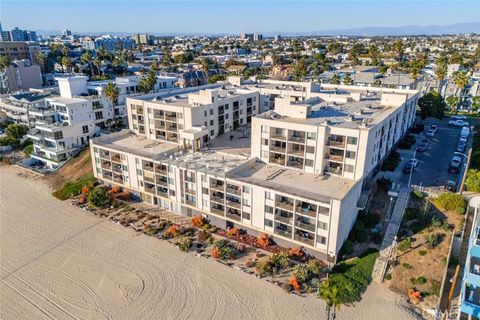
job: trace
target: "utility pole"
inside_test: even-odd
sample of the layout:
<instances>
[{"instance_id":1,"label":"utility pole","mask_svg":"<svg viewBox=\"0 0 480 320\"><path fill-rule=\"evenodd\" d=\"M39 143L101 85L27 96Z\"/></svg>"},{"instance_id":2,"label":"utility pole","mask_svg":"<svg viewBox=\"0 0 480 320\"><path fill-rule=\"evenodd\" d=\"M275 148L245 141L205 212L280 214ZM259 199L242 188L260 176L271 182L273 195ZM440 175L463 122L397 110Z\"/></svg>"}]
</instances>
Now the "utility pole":
<instances>
[{"instance_id":1,"label":"utility pole","mask_svg":"<svg viewBox=\"0 0 480 320\"><path fill-rule=\"evenodd\" d=\"M468 170L470 163L472 151L472 149L470 149L468 153L466 165L465 170L463 175L461 184L460 189L460 195L464 194L463 193L465 183Z\"/></svg>"}]
</instances>

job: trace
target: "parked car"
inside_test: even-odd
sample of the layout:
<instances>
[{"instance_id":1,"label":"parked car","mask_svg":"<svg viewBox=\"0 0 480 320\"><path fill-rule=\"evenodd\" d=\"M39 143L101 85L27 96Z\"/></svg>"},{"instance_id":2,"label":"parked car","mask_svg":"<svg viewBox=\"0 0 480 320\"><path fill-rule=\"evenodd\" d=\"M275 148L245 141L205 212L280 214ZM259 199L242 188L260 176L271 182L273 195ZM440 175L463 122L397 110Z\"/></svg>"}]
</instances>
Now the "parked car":
<instances>
[{"instance_id":1,"label":"parked car","mask_svg":"<svg viewBox=\"0 0 480 320\"><path fill-rule=\"evenodd\" d=\"M470 134L470 129L467 125L466 127L463 127L461 131L460 136L462 138L468 139L468 137Z\"/></svg>"},{"instance_id":2,"label":"parked car","mask_svg":"<svg viewBox=\"0 0 480 320\"><path fill-rule=\"evenodd\" d=\"M464 152L466 148L466 142L460 141L458 145L457 146L456 151L459 152Z\"/></svg>"},{"instance_id":3,"label":"parked car","mask_svg":"<svg viewBox=\"0 0 480 320\"><path fill-rule=\"evenodd\" d=\"M469 123L464 120L451 120L450 118L449 123L449 125L451 125L459 127L464 127L469 126Z\"/></svg>"},{"instance_id":4,"label":"parked car","mask_svg":"<svg viewBox=\"0 0 480 320\"><path fill-rule=\"evenodd\" d=\"M418 151L416 152L424 152L428 150L429 142L424 140L425 141L422 141L419 145L416 150Z\"/></svg>"},{"instance_id":5,"label":"parked car","mask_svg":"<svg viewBox=\"0 0 480 320\"><path fill-rule=\"evenodd\" d=\"M433 137L436 131L437 130L429 129L428 131L427 129L426 136Z\"/></svg>"},{"instance_id":6,"label":"parked car","mask_svg":"<svg viewBox=\"0 0 480 320\"><path fill-rule=\"evenodd\" d=\"M454 156L451 160L448 171L449 173L453 173L455 174L459 172L460 165L462 160L459 156Z\"/></svg>"},{"instance_id":7,"label":"parked car","mask_svg":"<svg viewBox=\"0 0 480 320\"><path fill-rule=\"evenodd\" d=\"M451 120L466 120L467 118L466 116L462 115L453 115L455 116L451 116L450 119Z\"/></svg>"},{"instance_id":8,"label":"parked car","mask_svg":"<svg viewBox=\"0 0 480 320\"><path fill-rule=\"evenodd\" d=\"M452 192L456 192L457 186L456 187L456 183L457 182L453 181L450 180L446 182L444 186L444 190L446 190Z\"/></svg>"},{"instance_id":9,"label":"parked car","mask_svg":"<svg viewBox=\"0 0 480 320\"><path fill-rule=\"evenodd\" d=\"M413 164L413 167L416 168L418 164L418 159L414 158L411 158L410 160L409 158L408 165L412 166L411 165Z\"/></svg>"}]
</instances>

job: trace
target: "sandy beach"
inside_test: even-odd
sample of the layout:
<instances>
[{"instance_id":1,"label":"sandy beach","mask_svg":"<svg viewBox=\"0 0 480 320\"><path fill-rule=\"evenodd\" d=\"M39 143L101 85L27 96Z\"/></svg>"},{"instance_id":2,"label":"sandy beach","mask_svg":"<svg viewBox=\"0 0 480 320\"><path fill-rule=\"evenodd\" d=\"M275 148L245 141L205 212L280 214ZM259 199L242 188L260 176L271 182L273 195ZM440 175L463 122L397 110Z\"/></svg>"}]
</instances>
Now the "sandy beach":
<instances>
[{"instance_id":1,"label":"sandy beach","mask_svg":"<svg viewBox=\"0 0 480 320\"><path fill-rule=\"evenodd\" d=\"M23 169L5 166L0 168L0 233L1 319L218 319L326 319L325 305L322 300L314 298L304 298L288 294L280 288L211 260L183 253L169 243L135 232L53 198L47 186L40 180L19 176ZM371 284L363 300L354 307L342 307L337 319L379 320L384 319L416 319L402 299L382 285Z\"/></svg>"}]
</instances>

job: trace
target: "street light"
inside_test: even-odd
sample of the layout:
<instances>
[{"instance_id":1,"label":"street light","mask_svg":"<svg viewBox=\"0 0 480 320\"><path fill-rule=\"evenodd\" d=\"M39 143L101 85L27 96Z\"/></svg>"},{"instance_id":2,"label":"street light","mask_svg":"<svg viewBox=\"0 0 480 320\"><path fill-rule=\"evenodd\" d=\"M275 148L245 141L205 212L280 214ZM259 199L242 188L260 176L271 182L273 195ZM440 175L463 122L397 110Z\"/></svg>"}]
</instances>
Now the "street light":
<instances>
[{"instance_id":1,"label":"street light","mask_svg":"<svg viewBox=\"0 0 480 320\"><path fill-rule=\"evenodd\" d=\"M408 187L410 191L411 185L411 180L414 168L415 159L417 150L415 149L412 160L413 160L411 166L411 168L408 181Z\"/></svg>"},{"instance_id":2,"label":"street light","mask_svg":"<svg viewBox=\"0 0 480 320\"><path fill-rule=\"evenodd\" d=\"M467 161L465 166L465 170L463 174L460 189L459 194L462 195L464 187L468 169L470 163L472 151L472 149L469 149L468 155L465 154L460 152L454 152L454 154L461 155L467 158Z\"/></svg>"}]
</instances>

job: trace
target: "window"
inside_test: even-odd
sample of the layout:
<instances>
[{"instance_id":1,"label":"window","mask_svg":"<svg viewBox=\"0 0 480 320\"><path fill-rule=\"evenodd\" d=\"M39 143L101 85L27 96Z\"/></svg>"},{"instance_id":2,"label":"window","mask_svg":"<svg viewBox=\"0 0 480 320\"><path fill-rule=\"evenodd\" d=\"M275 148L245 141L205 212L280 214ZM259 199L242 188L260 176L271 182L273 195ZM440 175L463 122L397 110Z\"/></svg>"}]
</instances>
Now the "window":
<instances>
[{"instance_id":1,"label":"window","mask_svg":"<svg viewBox=\"0 0 480 320\"><path fill-rule=\"evenodd\" d=\"M319 207L319 214L323 215L327 215L328 217L329 213L329 208L324 207L320 206Z\"/></svg>"},{"instance_id":2,"label":"window","mask_svg":"<svg viewBox=\"0 0 480 320\"><path fill-rule=\"evenodd\" d=\"M313 167L313 160L309 159L306 159L305 162L305 166L309 167Z\"/></svg>"},{"instance_id":3,"label":"window","mask_svg":"<svg viewBox=\"0 0 480 320\"><path fill-rule=\"evenodd\" d=\"M328 223L322 222L319 221L318 224L318 228L319 228L323 230L328 230Z\"/></svg>"},{"instance_id":4,"label":"window","mask_svg":"<svg viewBox=\"0 0 480 320\"><path fill-rule=\"evenodd\" d=\"M317 242L324 245L325 243L326 245L326 237L321 236L317 236Z\"/></svg>"},{"instance_id":5,"label":"window","mask_svg":"<svg viewBox=\"0 0 480 320\"><path fill-rule=\"evenodd\" d=\"M245 198L242 200L243 206L248 207L250 207L250 199L246 198Z\"/></svg>"},{"instance_id":6,"label":"window","mask_svg":"<svg viewBox=\"0 0 480 320\"><path fill-rule=\"evenodd\" d=\"M82 125L82 130L84 134L89 132L88 125L84 125L83 127Z\"/></svg>"},{"instance_id":7,"label":"window","mask_svg":"<svg viewBox=\"0 0 480 320\"><path fill-rule=\"evenodd\" d=\"M211 130L210 133L211 136L214 136L214 130Z\"/></svg>"},{"instance_id":8,"label":"window","mask_svg":"<svg viewBox=\"0 0 480 320\"><path fill-rule=\"evenodd\" d=\"M265 226L268 227L273 227L273 221L269 219L265 219Z\"/></svg>"},{"instance_id":9,"label":"window","mask_svg":"<svg viewBox=\"0 0 480 320\"><path fill-rule=\"evenodd\" d=\"M98 153L98 148L96 147L94 147L94 152L97 153Z\"/></svg>"},{"instance_id":10,"label":"window","mask_svg":"<svg viewBox=\"0 0 480 320\"><path fill-rule=\"evenodd\" d=\"M313 154L315 151L315 147L311 146L307 146L306 149L306 153L308 153Z\"/></svg>"},{"instance_id":11,"label":"window","mask_svg":"<svg viewBox=\"0 0 480 320\"><path fill-rule=\"evenodd\" d=\"M224 110L228 110L229 108L229 104L225 104L224 109Z\"/></svg>"},{"instance_id":12,"label":"window","mask_svg":"<svg viewBox=\"0 0 480 320\"><path fill-rule=\"evenodd\" d=\"M273 214L273 207L266 205L265 206L265 213Z\"/></svg>"},{"instance_id":13,"label":"window","mask_svg":"<svg viewBox=\"0 0 480 320\"><path fill-rule=\"evenodd\" d=\"M206 188L202 187L202 193L206 195L210 194L209 193L208 188Z\"/></svg>"},{"instance_id":14,"label":"window","mask_svg":"<svg viewBox=\"0 0 480 320\"><path fill-rule=\"evenodd\" d=\"M356 155L356 152L352 151L346 151L346 158L353 159L355 159Z\"/></svg>"},{"instance_id":15,"label":"window","mask_svg":"<svg viewBox=\"0 0 480 320\"><path fill-rule=\"evenodd\" d=\"M355 137L347 137L347 144L357 145L357 138Z\"/></svg>"},{"instance_id":16,"label":"window","mask_svg":"<svg viewBox=\"0 0 480 320\"><path fill-rule=\"evenodd\" d=\"M214 120L210 120L210 125L213 126L214 124Z\"/></svg>"},{"instance_id":17,"label":"window","mask_svg":"<svg viewBox=\"0 0 480 320\"><path fill-rule=\"evenodd\" d=\"M142 170L138 169L137 170L137 174L138 176L142 176Z\"/></svg>"},{"instance_id":18,"label":"window","mask_svg":"<svg viewBox=\"0 0 480 320\"><path fill-rule=\"evenodd\" d=\"M261 157L266 158L270 157L269 156L269 152L266 150L262 150L261 153Z\"/></svg>"},{"instance_id":19,"label":"window","mask_svg":"<svg viewBox=\"0 0 480 320\"><path fill-rule=\"evenodd\" d=\"M152 113L152 109L151 108L147 108L147 113L150 114Z\"/></svg>"},{"instance_id":20,"label":"window","mask_svg":"<svg viewBox=\"0 0 480 320\"><path fill-rule=\"evenodd\" d=\"M307 132L307 139L312 140L314 140L316 138L316 134L315 133Z\"/></svg>"},{"instance_id":21,"label":"window","mask_svg":"<svg viewBox=\"0 0 480 320\"><path fill-rule=\"evenodd\" d=\"M247 194L250 194L250 187L248 186L243 186L243 192Z\"/></svg>"},{"instance_id":22,"label":"window","mask_svg":"<svg viewBox=\"0 0 480 320\"><path fill-rule=\"evenodd\" d=\"M213 115L213 109L210 109L210 115Z\"/></svg>"},{"instance_id":23,"label":"window","mask_svg":"<svg viewBox=\"0 0 480 320\"><path fill-rule=\"evenodd\" d=\"M204 114L204 116L207 117L207 111L205 109Z\"/></svg>"},{"instance_id":24,"label":"window","mask_svg":"<svg viewBox=\"0 0 480 320\"><path fill-rule=\"evenodd\" d=\"M262 125L261 128L261 132L266 133L270 132L268 130L268 126L266 126Z\"/></svg>"},{"instance_id":25,"label":"window","mask_svg":"<svg viewBox=\"0 0 480 320\"><path fill-rule=\"evenodd\" d=\"M264 145L268 146L268 139L262 139L262 145Z\"/></svg>"},{"instance_id":26,"label":"window","mask_svg":"<svg viewBox=\"0 0 480 320\"><path fill-rule=\"evenodd\" d=\"M345 165L344 168L345 172L350 172L351 174L354 170L354 166L350 165Z\"/></svg>"},{"instance_id":27,"label":"window","mask_svg":"<svg viewBox=\"0 0 480 320\"><path fill-rule=\"evenodd\" d=\"M271 192L267 191L265 191L265 198L270 200L274 200L273 199Z\"/></svg>"}]
</instances>

